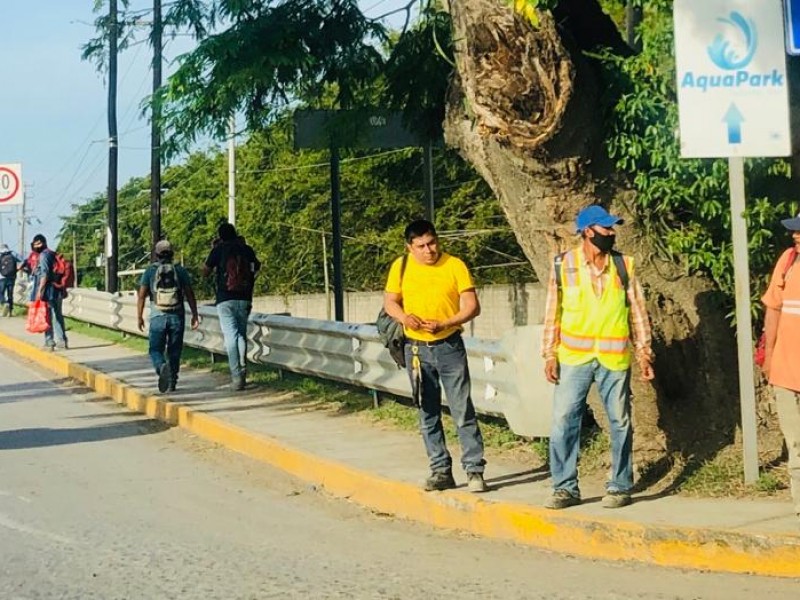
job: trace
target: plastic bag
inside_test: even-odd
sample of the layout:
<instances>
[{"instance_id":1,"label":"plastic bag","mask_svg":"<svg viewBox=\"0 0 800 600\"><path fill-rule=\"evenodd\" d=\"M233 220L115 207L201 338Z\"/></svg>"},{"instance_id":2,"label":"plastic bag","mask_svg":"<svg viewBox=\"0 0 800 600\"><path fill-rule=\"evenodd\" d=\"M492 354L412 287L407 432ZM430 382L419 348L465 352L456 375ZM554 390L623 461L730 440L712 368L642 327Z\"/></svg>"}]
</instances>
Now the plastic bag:
<instances>
[{"instance_id":1,"label":"plastic bag","mask_svg":"<svg viewBox=\"0 0 800 600\"><path fill-rule=\"evenodd\" d=\"M26 330L30 333L42 333L50 329L50 313L48 305L45 301L37 300L29 304L26 326Z\"/></svg>"}]
</instances>

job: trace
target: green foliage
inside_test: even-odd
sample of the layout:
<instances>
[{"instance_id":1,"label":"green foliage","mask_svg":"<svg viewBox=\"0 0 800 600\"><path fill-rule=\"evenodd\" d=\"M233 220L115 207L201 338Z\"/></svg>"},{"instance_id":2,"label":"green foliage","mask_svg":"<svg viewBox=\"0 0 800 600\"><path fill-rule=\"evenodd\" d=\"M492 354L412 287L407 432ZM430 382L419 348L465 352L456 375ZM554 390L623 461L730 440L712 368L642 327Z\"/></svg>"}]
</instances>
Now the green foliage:
<instances>
[{"instance_id":1,"label":"green foliage","mask_svg":"<svg viewBox=\"0 0 800 600\"><path fill-rule=\"evenodd\" d=\"M734 292L730 222L728 171L726 161L719 159L681 159L677 136L678 124L676 78L673 55L672 2L649 3L640 32L644 49L639 55L625 59L608 54L602 56L608 81L606 105L610 107L608 118L610 132L607 138L607 148L618 169L628 176L636 190L634 211L642 216L642 225L652 241L653 251L683 264L687 273L698 272L710 276L730 300ZM748 197L747 213L754 301L763 291L765 278L780 249L789 243L778 219L796 211L798 195L788 187L788 164L783 160L760 159L747 161Z\"/></svg>"},{"instance_id":2,"label":"green foliage","mask_svg":"<svg viewBox=\"0 0 800 600\"><path fill-rule=\"evenodd\" d=\"M284 118L237 148L237 228L264 261L263 277L258 277L256 294L285 294L323 291L325 278L323 254L326 250L329 270L332 252L328 151L294 151L291 142L291 120ZM344 288L355 291L382 289L388 265L403 249L402 230L408 222L424 214L422 155L418 148L387 152L342 152L341 169ZM529 281L533 275L489 187L453 152L436 149L434 153L436 220L446 250L458 255L473 267L477 283ZM184 164L171 166L163 173L162 230L177 248L176 259L190 269L199 298L210 298L213 292L211 280L200 276L219 222L227 217L227 161L225 153L212 150L191 155ZM132 179L119 191L119 270L142 269L149 263L149 179ZM104 196L98 196L65 219L60 236L60 250L69 254L75 235L81 286L103 287L103 268L95 266L95 259L103 250L103 234L106 217ZM134 289L136 277L124 276L122 289Z\"/></svg>"}]
</instances>

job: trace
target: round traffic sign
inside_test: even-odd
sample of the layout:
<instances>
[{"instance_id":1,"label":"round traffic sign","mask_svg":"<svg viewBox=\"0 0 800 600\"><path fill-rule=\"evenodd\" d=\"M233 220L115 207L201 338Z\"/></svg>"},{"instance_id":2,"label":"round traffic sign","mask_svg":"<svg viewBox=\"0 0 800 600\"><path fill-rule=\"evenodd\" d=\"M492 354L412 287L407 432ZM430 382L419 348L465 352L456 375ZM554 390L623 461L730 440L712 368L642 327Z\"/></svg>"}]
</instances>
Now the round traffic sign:
<instances>
[{"instance_id":1,"label":"round traffic sign","mask_svg":"<svg viewBox=\"0 0 800 600\"><path fill-rule=\"evenodd\" d=\"M14 199L20 191L20 179L15 171L5 166L0 166L0 204Z\"/></svg>"}]
</instances>

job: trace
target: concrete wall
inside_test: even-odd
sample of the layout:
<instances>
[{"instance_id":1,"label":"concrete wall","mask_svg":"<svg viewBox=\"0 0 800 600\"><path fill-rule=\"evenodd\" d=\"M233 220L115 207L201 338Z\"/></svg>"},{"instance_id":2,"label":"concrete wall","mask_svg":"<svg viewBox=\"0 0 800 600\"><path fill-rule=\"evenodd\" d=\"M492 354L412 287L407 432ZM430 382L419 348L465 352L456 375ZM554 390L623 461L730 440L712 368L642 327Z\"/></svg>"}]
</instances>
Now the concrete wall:
<instances>
[{"instance_id":1,"label":"concrete wall","mask_svg":"<svg viewBox=\"0 0 800 600\"><path fill-rule=\"evenodd\" d=\"M470 336L487 339L497 339L514 326L536 325L543 322L545 298L546 292L539 283L488 286L477 289L482 308L482 314L476 319L465 327L465 333ZM333 318L333 299L327 300L325 294L309 294L285 296L265 296L254 298L253 312L268 313L288 313L295 317L329 320ZM357 323L373 323L382 305L383 292L354 292L344 294L344 318L346 322Z\"/></svg>"}]
</instances>

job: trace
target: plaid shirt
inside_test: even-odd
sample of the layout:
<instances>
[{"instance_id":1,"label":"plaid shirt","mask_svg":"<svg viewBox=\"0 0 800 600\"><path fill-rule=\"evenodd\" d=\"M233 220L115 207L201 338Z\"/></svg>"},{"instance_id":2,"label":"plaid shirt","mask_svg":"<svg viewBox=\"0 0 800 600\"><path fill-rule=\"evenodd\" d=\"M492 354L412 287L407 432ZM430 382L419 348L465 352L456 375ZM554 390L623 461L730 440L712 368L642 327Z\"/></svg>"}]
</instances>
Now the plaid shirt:
<instances>
[{"instance_id":1,"label":"plaid shirt","mask_svg":"<svg viewBox=\"0 0 800 600\"><path fill-rule=\"evenodd\" d=\"M636 360L647 359L652 362L653 355L651 347L652 340L649 320L646 309L643 291L638 280L632 272L629 279L628 294L630 311L629 318L631 336ZM550 358L557 358L557 352L560 341L560 328L561 308L559 300L559 291L556 279L555 269L551 268L548 285L542 346L542 355L546 360ZM581 252L583 259L581 267L581 276L590 275L593 289L596 297L600 298L608 282L610 272L609 265L610 261L608 256L603 269L597 269L593 263Z\"/></svg>"}]
</instances>

